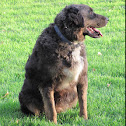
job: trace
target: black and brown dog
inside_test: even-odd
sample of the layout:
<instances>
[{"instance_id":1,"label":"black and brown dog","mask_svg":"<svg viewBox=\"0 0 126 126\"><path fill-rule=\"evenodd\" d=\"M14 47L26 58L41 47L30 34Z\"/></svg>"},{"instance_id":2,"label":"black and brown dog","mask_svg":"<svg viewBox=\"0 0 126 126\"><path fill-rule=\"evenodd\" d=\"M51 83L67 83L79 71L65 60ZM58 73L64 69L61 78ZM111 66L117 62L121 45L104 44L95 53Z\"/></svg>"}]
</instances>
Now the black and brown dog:
<instances>
[{"instance_id":1,"label":"black and brown dog","mask_svg":"<svg viewBox=\"0 0 126 126\"><path fill-rule=\"evenodd\" d=\"M87 112L87 90L88 86L87 73L88 68L86 55L85 48L83 41L85 39L85 35L89 35L89 36L94 38L98 38L102 35L100 31L96 29L104 26L108 23L108 18L94 13L92 8L86 5L71 5L65 7L56 17L54 23L50 24L50 26L45 29L39 37L36 43L32 53L27 62L25 68L26 72L25 77L24 84L21 91L19 95L19 99L22 111L27 114L31 113L35 115L39 115L44 111L47 118L57 124L57 114L66 110L76 105L77 101L79 98L80 114L84 119L88 119Z\"/></svg>"}]
</instances>

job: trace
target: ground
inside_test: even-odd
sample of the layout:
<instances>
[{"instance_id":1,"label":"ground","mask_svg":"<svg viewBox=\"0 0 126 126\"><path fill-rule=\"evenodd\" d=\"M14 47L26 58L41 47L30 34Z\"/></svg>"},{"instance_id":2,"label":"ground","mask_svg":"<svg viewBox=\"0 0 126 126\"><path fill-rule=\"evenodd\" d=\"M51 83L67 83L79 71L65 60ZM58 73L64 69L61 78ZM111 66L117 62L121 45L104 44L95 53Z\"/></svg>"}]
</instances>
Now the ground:
<instances>
[{"instance_id":1,"label":"ground","mask_svg":"<svg viewBox=\"0 0 126 126\"><path fill-rule=\"evenodd\" d=\"M94 39L87 36L85 42L87 52L88 64L88 86L89 84L88 93L88 116L90 120L86 121L79 117L79 107L78 103L75 108L71 109L64 113L58 114L58 125L70 126L73 125L77 126L81 125L94 126L123 126L125 123L125 59L125 4L124 0L106 0L98 1L100 0L91 1L87 0L83 3L83 0L76 0L78 1L70 0L66 0L62 1L56 0L29 0L8 1L4 0L1 2L0 15L1 13L0 44L0 126L10 126L17 125L21 126L24 125L29 126L47 125L51 126L56 125L46 120L45 115L43 115L40 117L28 116L28 117L21 113L18 99L18 95L20 91L23 84L25 71L24 70L25 64L29 55L30 55L37 39L42 30L46 27L53 22L56 15L61 9L70 4L86 4L93 8L95 12L105 16L109 18L109 22L106 27L100 29L103 35L100 39Z\"/></svg>"}]
</instances>

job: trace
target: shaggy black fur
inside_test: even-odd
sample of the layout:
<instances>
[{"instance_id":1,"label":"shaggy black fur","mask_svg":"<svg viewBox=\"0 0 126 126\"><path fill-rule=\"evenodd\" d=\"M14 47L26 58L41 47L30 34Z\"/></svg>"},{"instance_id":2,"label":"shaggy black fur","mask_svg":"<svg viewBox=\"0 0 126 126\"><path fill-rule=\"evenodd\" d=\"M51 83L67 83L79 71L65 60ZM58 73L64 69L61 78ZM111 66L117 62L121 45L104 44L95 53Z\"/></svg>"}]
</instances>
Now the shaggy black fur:
<instances>
[{"instance_id":1,"label":"shaggy black fur","mask_svg":"<svg viewBox=\"0 0 126 126\"><path fill-rule=\"evenodd\" d=\"M49 98L55 101L55 105L51 108L59 112L60 112L72 107L77 98L78 93L80 108L80 115L85 115L84 119L87 119L86 108L86 102L83 108L83 100L87 101L86 100L87 80L87 63L86 56L85 47L82 41L85 39L85 35L88 35L87 27L91 26L96 27L101 27L105 26L107 22L105 17L100 15L96 15L93 19L90 14L91 8L85 5L71 5L65 7L56 17L54 23L50 24L41 34L38 38L32 53L27 62L25 68L26 72L25 77L24 84L21 91L19 95L19 100L21 105L21 109L25 114L31 113L36 114L33 110L40 110L40 112L46 111L47 119L52 120L56 123L55 119L52 119L49 115L50 111L49 109L47 113L46 107L48 107L44 105L45 101L44 100ZM61 32L68 40L72 42L72 44L64 43L61 39L57 34L54 28L55 23L57 25ZM54 90L54 99L49 96L49 91ZM28 107L29 105L33 105L32 112ZM64 88L65 82L69 83ZM47 97L44 96L45 92L47 93ZM46 92L46 88L47 89L51 89ZM50 101L49 102L50 104L54 104ZM80 65L82 67L80 70ZM96 25L99 23L99 26ZM76 55L77 52L77 57ZM42 93L41 91L42 88Z\"/></svg>"}]
</instances>

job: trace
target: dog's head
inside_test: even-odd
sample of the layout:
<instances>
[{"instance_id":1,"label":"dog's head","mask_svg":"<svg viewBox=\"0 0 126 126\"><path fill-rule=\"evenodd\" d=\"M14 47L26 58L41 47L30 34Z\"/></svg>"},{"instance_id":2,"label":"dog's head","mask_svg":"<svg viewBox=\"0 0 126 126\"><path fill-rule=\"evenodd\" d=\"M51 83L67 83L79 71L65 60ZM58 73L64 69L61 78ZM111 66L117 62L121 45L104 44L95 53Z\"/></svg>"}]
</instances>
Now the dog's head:
<instances>
[{"instance_id":1,"label":"dog's head","mask_svg":"<svg viewBox=\"0 0 126 126\"><path fill-rule=\"evenodd\" d=\"M102 36L101 32L95 28L100 28L105 26L107 24L108 20L109 19L101 15L97 14L93 12L93 9L86 5L82 5L82 4L80 5L73 5L67 6L57 15L55 19L55 23L59 28L62 34L69 40L73 42L74 41L83 41L85 39L85 35L87 35L94 38L100 38L98 37Z\"/></svg>"}]
</instances>

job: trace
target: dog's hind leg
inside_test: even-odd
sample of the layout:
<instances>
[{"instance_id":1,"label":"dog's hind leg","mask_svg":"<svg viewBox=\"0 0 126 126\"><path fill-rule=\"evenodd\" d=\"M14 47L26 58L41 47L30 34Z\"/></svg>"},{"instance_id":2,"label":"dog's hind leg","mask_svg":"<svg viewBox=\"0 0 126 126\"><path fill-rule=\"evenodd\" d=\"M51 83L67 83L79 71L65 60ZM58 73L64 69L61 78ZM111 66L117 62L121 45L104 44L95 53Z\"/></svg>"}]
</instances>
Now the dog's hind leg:
<instances>
[{"instance_id":1,"label":"dog's hind leg","mask_svg":"<svg viewBox=\"0 0 126 126\"><path fill-rule=\"evenodd\" d=\"M44 111L44 108L42 99L41 95L39 91L34 92L34 90L30 90L26 89L28 90L22 90L19 94L19 98L21 109L22 112L28 115L29 114L38 115Z\"/></svg>"},{"instance_id":2,"label":"dog's hind leg","mask_svg":"<svg viewBox=\"0 0 126 126\"><path fill-rule=\"evenodd\" d=\"M56 125L57 121L57 114L55 106L54 95L54 90L51 88L43 88L45 89L39 88L40 92L42 95L43 100L44 104L44 108L45 114L48 120L53 121Z\"/></svg>"},{"instance_id":3,"label":"dog's hind leg","mask_svg":"<svg viewBox=\"0 0 126 126\"><path fill-rule=\"evenodd\" d=\"M39 116L41 111L41 110L36 107L37 106L32 103L31 103L27 105L26 104L27 109L31 112L36 116Z\"/></svg>"}]
</instances>

